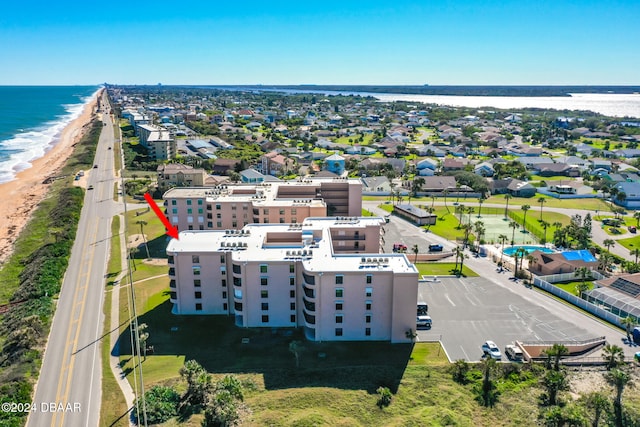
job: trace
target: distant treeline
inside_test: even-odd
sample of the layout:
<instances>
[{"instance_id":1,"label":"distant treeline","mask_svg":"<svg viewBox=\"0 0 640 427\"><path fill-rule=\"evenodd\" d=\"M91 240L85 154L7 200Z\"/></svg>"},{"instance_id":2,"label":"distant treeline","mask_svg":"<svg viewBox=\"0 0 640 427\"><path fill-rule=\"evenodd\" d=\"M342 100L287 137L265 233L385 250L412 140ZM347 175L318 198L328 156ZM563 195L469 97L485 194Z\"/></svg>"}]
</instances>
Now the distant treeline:
<instances>
[{"instance_id":1,"label":"distant treeline","mask_svg":"<svg viewBox=\"0 0 640 427\"><path fill-rule=\"evenodd\" d=\"M434 86L426 85L422 86L370 85L249 85L245 86L239 85L232 86L214 86L218 88L231 88L251 90L281 90L347 92L359 92L405 94L436 95L471 96L512 96L531 97L554 96L567 96L571 93L629 94L640 93L640 86Z\"/></svg>"}]
</instances>

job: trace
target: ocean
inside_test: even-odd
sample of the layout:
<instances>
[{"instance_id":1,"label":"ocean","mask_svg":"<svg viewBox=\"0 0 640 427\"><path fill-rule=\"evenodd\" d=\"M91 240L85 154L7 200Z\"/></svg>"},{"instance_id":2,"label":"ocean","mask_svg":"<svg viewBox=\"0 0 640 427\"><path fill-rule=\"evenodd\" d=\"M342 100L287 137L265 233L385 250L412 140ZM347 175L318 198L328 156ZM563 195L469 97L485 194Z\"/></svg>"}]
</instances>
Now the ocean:
<instances>
[{"instance_id":1,"label":"ocean","mask_svg":"<svg viewBox=\"0 0 640 427\"><path fill-rule=\"evenodd\" d=\"M83 107L98 90L99 86L0 86L0 183L7 182L15 178L16 173L30 167L30 162L43 156L46 152L57 140L61 131L82 112Z\"/></svg>"}]
</instances>

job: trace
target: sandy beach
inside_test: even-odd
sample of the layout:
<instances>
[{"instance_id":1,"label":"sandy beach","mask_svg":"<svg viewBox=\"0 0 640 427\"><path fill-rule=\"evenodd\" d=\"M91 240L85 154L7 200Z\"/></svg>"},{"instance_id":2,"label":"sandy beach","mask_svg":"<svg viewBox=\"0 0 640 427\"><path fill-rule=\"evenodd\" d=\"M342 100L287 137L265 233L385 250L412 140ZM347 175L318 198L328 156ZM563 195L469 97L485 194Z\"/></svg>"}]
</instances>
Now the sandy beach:
<instances>
[{"instance_id":1,"label":"sandy beach","mask_svg":"<svg viewBox=\"0 0 640 427\"><path fill-rule=\"evenodd\" d=\"M85 107L80 116L65 127L51 149L42 157L32 162L32 167L18 173L16 179L7 183L0 184L0 216L2 223L0 230L0 263L4 262L11 253L15 241L21 231L29 220L35 208L46 195L51 184L42 184L47 177L55 176L65 163L72 153L73 147L81 138L95 113L97 98L103 94L101 90Z\"/></svg>"}]
</instances>

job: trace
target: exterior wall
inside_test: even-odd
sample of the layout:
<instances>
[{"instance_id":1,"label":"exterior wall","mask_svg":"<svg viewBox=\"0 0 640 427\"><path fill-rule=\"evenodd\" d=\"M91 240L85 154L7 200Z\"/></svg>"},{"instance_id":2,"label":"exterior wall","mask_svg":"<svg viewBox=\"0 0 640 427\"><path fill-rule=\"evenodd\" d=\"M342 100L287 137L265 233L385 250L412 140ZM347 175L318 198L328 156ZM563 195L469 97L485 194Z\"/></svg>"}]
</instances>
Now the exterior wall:
<instances>
[{"instance_id":1,"label":"exterior wall","mask_svg":"<svg viewBox=\"0 0 640 427\"><path fill-rule=\"evenodd\" d=\"M204 254L198 253L182 253L172 254L174 263L169 263L169 271L171 296L170 300L174 305L174 314L228 314L230 305L229 285L228 274L226 270L226 261L221 263L222 252L208 253ZM170 274L173 268L175 275Z\"/></svg>"},{"instance_id":2,"label":"exterior wall","mask_svg":"<svg viewBox=\"0 0 640 427\"><path fill-rule=\"evenodd\" d=\"M396 275L391 295L392 303L390 340L395 343L400 342L406 342L409 340L406 334L408 330L416 331L416 311L407 308L415 306L418 298L418 283L416 275L408 275Z\"/></svg>"},{"instance_id":3,"label":"exterior wall","mask_svg":"<svg viewBox=\"0 0 640 427\"><path fill-rule=\"evenodd\" d=\"M180 171L176 173L158 173L158 185L165 188L175 186L204 186L204 182L206 178L206 174L204 170L200 169L186 172L184 171Z\"/></svg>"}]
</instances>

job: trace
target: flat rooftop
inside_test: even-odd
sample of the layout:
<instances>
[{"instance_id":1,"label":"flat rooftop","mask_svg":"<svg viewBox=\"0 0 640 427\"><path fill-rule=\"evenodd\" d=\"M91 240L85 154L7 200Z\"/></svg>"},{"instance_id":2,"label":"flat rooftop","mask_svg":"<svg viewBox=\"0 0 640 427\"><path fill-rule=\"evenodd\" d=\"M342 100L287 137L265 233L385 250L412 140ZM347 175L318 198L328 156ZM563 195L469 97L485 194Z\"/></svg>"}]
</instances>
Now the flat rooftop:
<instances>
[{"instance_id":1,"label":"flat rooftop","mask_svg":"<svg viewBox=\"0 0 640 427\"><path fill-rule=\"evenodd\" d=\"M379 226L385 221L379 217L318 218L306 218L302 224L249 224L241 230L203 230L181 231L179 240L172 239L167 248L167 253L207 253L232 252L232 260L238 262L262 262L301 261L306 270L319 272L332 271L339 272L358 271L408 273L417 273L417 269L408 259L405 254L386 254L372 253L350 254L334 254L330 231L335 228L343 229L347 228L358 229L374 226Z\"/></svg>"}]
</instances>

